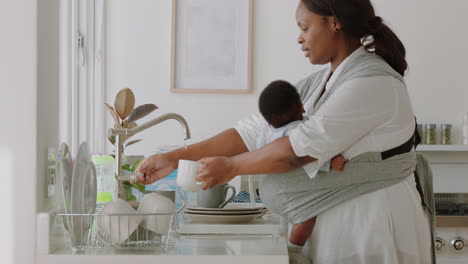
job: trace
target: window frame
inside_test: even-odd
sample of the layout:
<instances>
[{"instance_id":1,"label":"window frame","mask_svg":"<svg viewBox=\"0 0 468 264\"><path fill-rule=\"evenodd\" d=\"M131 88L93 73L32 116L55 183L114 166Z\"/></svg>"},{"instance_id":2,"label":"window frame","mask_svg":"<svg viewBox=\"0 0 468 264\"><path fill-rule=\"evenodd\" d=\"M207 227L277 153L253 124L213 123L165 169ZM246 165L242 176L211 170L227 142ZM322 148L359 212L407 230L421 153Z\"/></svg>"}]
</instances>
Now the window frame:
<instances>
[{"instance_id":1,"label":"window frame","mask_svg":"<svg viewBox=\"0 0 468 264\"><path fill-rule=\"evenodd\" d=\"M59 106L60 132L60 141L68 144L73 152L76 153L81 142L89 142L91 153L105 153L106 123L104 105L106 93L105 56L106 0L65 0L60 2L60 99Z\"/></svg>"}]
</instances>

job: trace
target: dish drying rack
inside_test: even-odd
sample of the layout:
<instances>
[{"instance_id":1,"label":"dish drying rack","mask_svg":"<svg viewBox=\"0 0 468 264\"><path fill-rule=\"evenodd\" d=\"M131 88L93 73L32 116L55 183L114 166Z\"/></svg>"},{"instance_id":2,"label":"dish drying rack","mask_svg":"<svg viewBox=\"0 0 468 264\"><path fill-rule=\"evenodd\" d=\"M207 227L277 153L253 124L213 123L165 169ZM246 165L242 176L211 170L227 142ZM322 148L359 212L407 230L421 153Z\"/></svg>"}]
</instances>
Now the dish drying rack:
<instances>
[{"instance_id":1,"label":"dish drying rack","mask_svg":"<svg viewBox=\"0 0 468 264\"><path fill-rule=\"evenodd\" d=\"M178 236L178 220L185 207L185 203L183 200L182 203L177 205L175 212L171 213L134 213L130 214L118 213L102 213L104 205L96 205L96 213L90 214L56 213L52 214L61 228L64 234L66 246L77 250L84 249L123 248L157 248L166 253L169 243L175 236ZM156 219L159 217L166 217L170 218L169 226L166 232L158 233L148 230L141 225L142 220L146 217ZM137 228L132 228L130 222L135 221L139 224ZM114 235L110 234L102 229L113 232ZM89 225L89 228L83 228L83 225ZM79 226L74 228L74 224ZM114 234L117 229L117 235ZM101 220L101 224L97 223ZM123 237L119 236L123 233ZM103 226L103 223L108 226Z\"/></svg>"}]
</instances>

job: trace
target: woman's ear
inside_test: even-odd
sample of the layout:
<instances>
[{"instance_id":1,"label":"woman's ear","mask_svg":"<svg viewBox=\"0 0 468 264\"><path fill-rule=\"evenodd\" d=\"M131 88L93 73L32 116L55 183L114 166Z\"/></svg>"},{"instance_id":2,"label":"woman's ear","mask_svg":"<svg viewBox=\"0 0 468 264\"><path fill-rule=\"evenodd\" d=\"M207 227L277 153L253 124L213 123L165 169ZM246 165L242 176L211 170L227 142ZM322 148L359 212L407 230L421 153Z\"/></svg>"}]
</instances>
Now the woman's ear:
<instances>
[{"instance_id":1,"label":"woman's ear","mask_svg":"<svg viewBox=\"0 0 468 264\"><path fill-rule=\"evenodd\" d=\"M332 30L336 32L340 32L342 27L341 23L340 23L336 17L337 16L331 16L330 19L331 20L330 23L332 27Z\"/></svg>"}]
</instances>

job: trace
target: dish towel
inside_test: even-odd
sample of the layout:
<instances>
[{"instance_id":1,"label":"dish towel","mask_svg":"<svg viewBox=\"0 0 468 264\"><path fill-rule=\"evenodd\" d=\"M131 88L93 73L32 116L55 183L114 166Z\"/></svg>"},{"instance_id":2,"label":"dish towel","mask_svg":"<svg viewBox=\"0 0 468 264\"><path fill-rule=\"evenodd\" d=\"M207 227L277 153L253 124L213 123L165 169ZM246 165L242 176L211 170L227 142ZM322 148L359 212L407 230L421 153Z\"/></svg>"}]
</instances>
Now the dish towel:
<instances>
[{"instance_id":1,"label":"dish towel","mask_svg":"<svg viewBox=\"0 0 468 264\"><path fill-rule=\"evenodd\" d=\"M233 199L231 202L236 203L250 203L250 196L249 192L245 191L240 191ZM262 203L261 199L260 198L256 198L255 201L257 203Z\"/></svg>"}]
</instances>

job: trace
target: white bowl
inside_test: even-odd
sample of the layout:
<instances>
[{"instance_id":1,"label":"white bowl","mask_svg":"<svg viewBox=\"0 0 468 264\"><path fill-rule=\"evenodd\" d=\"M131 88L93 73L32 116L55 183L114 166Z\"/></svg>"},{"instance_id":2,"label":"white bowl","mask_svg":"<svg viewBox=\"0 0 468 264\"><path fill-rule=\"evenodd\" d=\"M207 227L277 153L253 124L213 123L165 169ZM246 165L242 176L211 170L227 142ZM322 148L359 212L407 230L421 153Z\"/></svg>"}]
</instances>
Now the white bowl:
<instances>
[{"instance_id":1,"label":"white bowl","mask_svg":"<svg viewBox=\"0 0 468 264\"><path fill-rule=\"evenodd\" d=\"M128 203L120 199L116 199L106 204L101 214L110 214L108 215L98 216L98 224L99 230L105 232L113 243L117 243L119 244L127 240L130 235L136 230L140 223L142 219L136 215L137 211L132 208ZM112 215L114 214L123 214L121 215ZM136 216L129 216L134 214Z\"/></svg>"},{"instance_id":2,"label":"white bowl","mask_svg":"<svg viewBox=\"0 0 468 264\"><path fill-rule=\"evenodd\" d=\"M145 195L141 201L138 209L138 213L143 214L164 214L162 215L143 215L141 223L142 227L146 228L146 229L161 235L164 235L168 233L171 223L172 216L175 212L175 206L174 202L170 199L164 196L155 193L151 193Z\"/></svg>"}]
</instances>

